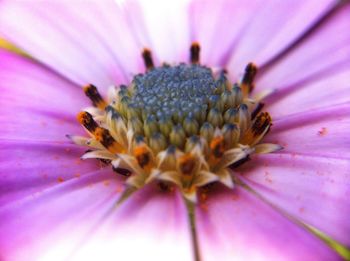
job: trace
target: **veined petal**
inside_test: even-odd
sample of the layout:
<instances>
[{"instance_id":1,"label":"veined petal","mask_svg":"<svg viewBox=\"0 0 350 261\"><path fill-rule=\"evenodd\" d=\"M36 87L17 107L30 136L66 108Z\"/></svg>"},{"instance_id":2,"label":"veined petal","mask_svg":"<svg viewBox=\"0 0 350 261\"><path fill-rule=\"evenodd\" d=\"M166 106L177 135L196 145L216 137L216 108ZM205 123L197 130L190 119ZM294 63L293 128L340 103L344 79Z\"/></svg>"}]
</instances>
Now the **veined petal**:
<instances>
[{"instance_id":1,"label":"veined petal","mask_svg":"<svg viewBox=\"0 0 350 261\"><path fill-rule=\"evenodd\" d=\"M343 103L350 103L350 59L342 66L337 66L337 68L330 68L328 76L312 80L308 82L297 84L281 90L279 90L266 100L267 107L273 118L282 118L295 113L317 109ZM350 51L349 53L349 59L350 57ZM288 104L288 106L284 105Z\"/></svg>"},{"instance_id":2,"label":"veined petal","mask_svg":"<svg viewBox=\"0 0 350 261\"><path fill-rule=\"evenodd\" d=\"M285 152L300 154L349 159L350 157L350 140L349 136L350 120L350 104L341 104L339 105L333 106L292 115L283 118L274 122L274 125L271 131L264 141L265 142L277 143L283 146Z\"/></svg>"},{"instance_id":3,"label":"veined petal","mask_svg":"<svg viewBox=\"0 0 350 261\"><path fill-rule=\"evenodd\" d=\"M146 28L147 35L148 39L147 39L151 46L147 46L154 50L158 63L166 62L170 63L182 61L188 61L188 50L191 43L190 36L190 27L188 22L189 18L188 7L188 0L168 1L159 1L139 1L140 7L142 10L143 19L139 19L137 16L131 15L130 20L134 22L136 27L142 28Z\"/></svg>"},{"instance_id":4,"label":"veined petal","mask_svg":"<svg viewBox=\"0 0 350 261\"><path fill-rule=\"evenodd\" d=\"M276 107L276 113L279 109L283 112L287 111L281 106L287 102L284 96L287 94L292 97L294 91L301 93L300 89L306 89L316 81L316 85L320 88L318 92L308 91L310 97L303 96L306 100L300 100L300 103L294 107L288 106L293 110L297 110L301 104L304 107L314 97L321 97L329 94L333 90L332 98L336 98L338 102L344 94L344 88L347 87L345 82L341 83L341 77L345 78L346 71L349 78L350 35L347 29L350 22L350 5L347 4L325 23L299 46L291 51L290 53L268 68L258 77L256 85L256 93L264 89L275 89L278 91L271 95L271 101L276 102L281 101L279 108ZM321 86L322 81L325 81L325 85ZM313 103L309 106L314 106L318 104ZM330 103L332 99L325 99Z\"/></svg>"},{"instance_id":5,"label":"veined petal","mask_svg":"<svg viewBox=\"0 0 350 261\"><path fill-rule=\"evenodd\" d=\"M324 14L333 7L336 2L332 0L321 1L315 0L304 2L300 2L289 0L288 1L270 2L263 1L262 5L252 16L248 27L241 32L241 36L235 47L230 61L227 67L231 70L237 70L237 68L242 68L251 61L255 61L258 65L262 65L268 61L284 49L300 36L309 28Z\"/></svg>"},{"instance_id":6,"label":"veined petal","mask_svg":"<svg viewBox=\"0 0 350 261\"><path fill-rule=\"evenodd\" d=\"M334 239L339 241L350 247L350 227L348 215L350 212L350 203L348 199L350 191L350 165L348 160L341 159L293 154L275 154L260 155L253 159L251 165L241 166L240 172L248 185L271 202L300 220L309 224L322 231Z\"/></svg>"},{"instance_id":7,"label":"veined petal","mask_svg":"<svg viewBox=\"0 0 350 261\"><path fill-rule=\"evenodd\" d=\"M13 141L0 141L0 181L1 185L0 196L0 205L4 205L15 201L27 196L33 195L53 186L60 184L72 179L78 179L88 173L98 170L101 167L97 161L81 162L80 157L84 150L73 145L65 143L43 142Z\"/></svg>"},{"instance_id":8,"label":"veined petal","mask_svg":"<svg viewBox=\"0 0 350 261\"><path fill-rule=\"evenodd\" d=\"M82 1L59 1L24 2L2 1L0 5L0 31L2 35L22 48L34 57L68 78L81 85L92 83L107 89L110 84L121 83L130 78L130 74L141 68L142 60L136 50L140 48L135 45L134 37L130 32L127 18L121 6L115 1L106 0L98 3ZM14 17L21 17L20 21Z\"/></svg>"},{"instance_id":9,"label":"veined petal","mask_svg":"<svg viewBox=\"0 0 350 261\"><path fill-rule=\"evenodd\" d=\"M100 225L93 235L72 255L72 260L86 260L92 257L110 260L115 259L140 260L150 257L154 260L162 260L166 256L167 260L192 260L192 252L186 211L182 197L179 192L165 192L159 191L156 187L152 186L136 192L126 201L111 213ZM55 257L59 248L53 246L47 257L48 261ZM70 244L66 240L62 239L64 245Z\"/></svg>"},{"instance_id":10,"label":"veined petal","mask_svg":"<svg viewBox=\"0 0 350 261\"><path fill-rule=\"evenodd\" d=\"M81 94L81 89L53 73L49 70L22 57L0 50L0 87L1 93L0 100L1 108L0 123L2 127L0 138L4 139L43 140L67 141L66 134L75 134L84 133L81 128L76 122L75 115L86 103L84 98Z\"/></svg>"},{"instance_id":11,"label":"veined petal","mask_svg":"<svg viewBox=\"0 0 350 261\"><path fill-rule=\"evenodd\" d=\"M249 3L239 0L222 0L213 2L208 0L195 0L190 5L190 24L192 41L198 41L203 46L201 53L203 63L213 66L217 66L224 65L228 58L231 54L231 50L237 42L246 28L252 18L253 15L261 5L264 2L257 0L249 1Z\"/></svg>"},{"instance_id":12,"label":"veined petal","mask_svg":"<svg viewBox=\"0 0 350 261\"><path fill-rule=\"evenodd\" d=\"M227 188L223 186L218 186L215 190L208 194L204 201L200 202L196 210L197 224L197 228L202 260L304 260L317 260L321 259L332 260L340 260L339 256L319 239L290 221L284 216L279 213L242 188L238 186L233 190Z\"/></svg>"}]
</instances>

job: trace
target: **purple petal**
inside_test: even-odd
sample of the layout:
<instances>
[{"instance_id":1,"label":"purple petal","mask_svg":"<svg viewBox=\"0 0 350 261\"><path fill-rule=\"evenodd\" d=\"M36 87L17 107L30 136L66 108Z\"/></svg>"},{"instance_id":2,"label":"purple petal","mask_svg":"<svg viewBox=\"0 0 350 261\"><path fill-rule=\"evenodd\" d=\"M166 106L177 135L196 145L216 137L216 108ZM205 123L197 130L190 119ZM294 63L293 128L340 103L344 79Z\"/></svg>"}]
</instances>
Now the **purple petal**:
<instances>
[{"instance_id":1,"label":"purple petal","mask_svg":"<svg viewBox=\"0 0 350 261\"><path fill-rule=\"evenodd\" d=\"M290 221L284 216L274 210L251 194L237 186L233 191L223 187L219 187L215 193L208 194L207 200L201 204L197 211L197 226L202 256L203 260L313 260L339 260L340 258L323 242L305 230Z\"/></svg>"},{"instance_id":2,"label":"purple petal","mask_svg":"<svg viewBox=\"0 0 350 261\"><path fill-rule=\"evenodd\" d=\"M130 77L130 73L138 72L142 60L139 54L141 50L137 47L124 13L119 5L114 1L104 1L100 3L81 1L39 2L41 3L27 2L2 1L0 5L0 33L25 50L34 57L79 84L93 83L102 88L106 88L111 84L124 82Z\"/></svg>"},{"instance_id":3,"label":"purple petal","mask_svg":"<svg viewBox=\"0 0 350 261\"><path fill-rule=\"evenodd\" d=\"M314 34L303 42L299 47L295 49L285 57L271 67L261 75L257 82L257 91L268 88L276 89L284 91L286 88L298 91L298 86L302 84L302 88L307 88L306 83L317 80L322 81L327 77L347 71L349 77L350 37L347 29L350 22L350 5L346 5L317 30ZM332 86L331 89L338 86Z\"/></svg>"},{"instance_id":4,"label":"purple petal","mask_svg":"<svg viewBox=\"0 0 350 261\"><path fill-rule=\"evenodd\" d=\"M154 187L147 188L136 193L119 207L114 209L118 194L118 181L111 179L107 173L103 174L99 173L88 178L84 181L67 184L73 188L70 193L63 193L60 188L46 193L35 199L5 209L0 212L0 237L2 249L2 255L10 260L23 260L23 258L33 260L64 260L70 257L74 260L106 259L139 260L143 258L152 256L152 260L163 260L165 255L170 260L191 260L192 255L185 209L178 194L155 191ZM108 180L109 186L102 180ZM11 235L11 240L6 239Z\"/></svg>"},{"instance_id":5,"label":"purple petal","mask_svg":"<svg viewBox=\"0 0 350 261\"><path fill-rule=\"evenodd\" d=\"M36 140L67 141L65 134L77 134L82 133L82 129L75 119L75 116L81 109L89 104L81 89L77 86L70 83L45 68L19 56L2 51L0 51L0 86L1 94L0 98L1 110L0 123L2 127L0 138L4 139L27 140Z\"/></svg>"},{"instance_id":6,"label":"purple petal","mask_svg":"<svg viewBox=\"0 0 350 261\"><path fill-rule=\"evenodd\" d=\"M264 141L268 142L277 143L283 146L285 152L307 155L312 155L328 157L348 159L350 158L350 139L349 135L350 121L350 104L343 104L305 112L299 113L274 121L271 133L269 133Z\"/></svg>"},{"instance_id":7,"label":"purple petal","mask_svg":"<svg viewBox=\"0 0 350 261\"><path fill-rule=\"evenodd\" d=\"M300 220L309 224L324 232L334 239L350 247L350 225L349 221L350 205L348 198L350 191L350 166L348 160L292 154L269 154L260 156L255 158L240 171L246 178L246 182L255 190L274 204Z\"/></svg>"},{"instance_id":8,"label":"purple petal","mask_svg":"<svg viewBox=\"0 0 350 261\"><path fill-rule=\"evenodd\" d=\"M35 193L39 193L44 190L72 179L78 179L86 174L99 169L101 165L95 160L88 160L83 162L80 158L85 149L79 148L74 145L55 142L39 142L17 141L0 141L0 182L1 186L0 197L0 206L10 203Z\"/></svg>"},{"instance_id":9,"label":"purple petal","mask_svg":"<svg viewBox=\"0 0 350 261\"><path fill-rule=\"evenodd\" d=\"M245 65L252 61L261 66L283 50L306 31L313 24L336 3L332 0L321 1L315 0L304 2L290 0L288 1L263 1L262 7L254 13L252 12L249 26L242 32L239 40L233 51L233 55L229 63L228 69L240 72L244 70Z\"/></svg>"},{"instance_id":10,"label":"purple petal","mask_svg":"<svg viewBox=\"0 0 350 261\"><path fill-rule=\"evenodd\" d=\"M246 2L239 0L230 0L210 1L196 0L191 3L190 8L190 13L191 33L192 41L198 41L201 46L201 59L203 63L212 66L224 66L231 54L231 50L239 39L240 35L248 25L253 15L262 3L260 0Z\"/></svg>"}]
</instances>

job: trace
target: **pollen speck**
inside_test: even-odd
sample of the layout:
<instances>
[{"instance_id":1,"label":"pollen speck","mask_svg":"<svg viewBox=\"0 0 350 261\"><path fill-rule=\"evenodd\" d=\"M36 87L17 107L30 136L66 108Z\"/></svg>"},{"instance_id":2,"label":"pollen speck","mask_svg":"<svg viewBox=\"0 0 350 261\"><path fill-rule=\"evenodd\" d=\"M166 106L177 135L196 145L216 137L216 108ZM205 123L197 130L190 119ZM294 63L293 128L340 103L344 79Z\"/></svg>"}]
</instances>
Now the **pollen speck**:
<instances>
[{"instance_id":1,"label":"pollen speck","mask_svg":"<svg viewBox=\"0 0 350 261\"><path fill-rule=\"evenodd\" d=\"M61 177L58 177L57 180L60 184L61 183L65 180Z\"/></svg>"},{"instance_id":2,"label":"pollen speck","mask_svg":"<svg viewBox=\"0 0 350 261\"><path fill-rule=\"evenodd\" d=\"M318 131L318 135L321 136L325 136L328 132L327 128L323 127Z\"/></svg>"}]
</instances>

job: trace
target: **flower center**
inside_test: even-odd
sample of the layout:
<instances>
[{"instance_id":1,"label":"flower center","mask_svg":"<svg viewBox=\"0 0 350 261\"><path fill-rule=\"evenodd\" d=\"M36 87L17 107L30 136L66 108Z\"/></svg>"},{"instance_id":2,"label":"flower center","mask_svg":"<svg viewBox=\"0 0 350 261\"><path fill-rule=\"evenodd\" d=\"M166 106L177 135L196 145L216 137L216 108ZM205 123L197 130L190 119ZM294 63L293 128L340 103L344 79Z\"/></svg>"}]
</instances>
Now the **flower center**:
<instances>
[{"instance_id":1,"label":"flower center","mask_svg":"<svg viewBox=\"0 0 350 261\"><path fill-rule=\"evenodd\" d=\"M104 100L95 86L89 85L84 88L84 92L91 100L95 107L78 114L78 120L90 134L90 138L69 136L76 144L88 146L93 149L82 156L83 159L90 158L102 159L112 164L114 170L120 174L130 176L125 182L130 186L139 188L155 180L177 185L189 200L195 201L197 188L212 182L219 181L232 188L234 183L232 179L232 168L243 162L253 153L268 153L282 148L278 145L259 143L271 128L271 118L267 112L261 112L263 104L249 96L254 86L253 82L257 71L256 65L248 64L241 82L231 83L227 78L226 71L214 72L212 69L199 64L200 45L194 43L190 50L190 64L164 65L155 68L150 50L145 49L142 55L147 71L143 74L136 75L129 86L114 87L110 90L108 100Z\"/></svg>"}]
</instances>

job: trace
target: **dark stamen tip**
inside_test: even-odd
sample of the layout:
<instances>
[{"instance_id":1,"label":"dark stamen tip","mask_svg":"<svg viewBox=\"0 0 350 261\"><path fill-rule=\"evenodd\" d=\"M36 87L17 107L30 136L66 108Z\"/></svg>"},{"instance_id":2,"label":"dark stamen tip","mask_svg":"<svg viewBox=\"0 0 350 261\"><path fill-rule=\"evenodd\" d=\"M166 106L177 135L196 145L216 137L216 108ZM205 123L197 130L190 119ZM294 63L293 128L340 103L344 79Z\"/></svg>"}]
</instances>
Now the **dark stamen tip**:
<instances>
[{"instance_id":1,"label":"dark stamen tip","mask_svg":"<svg viewBox=\"0 0 350 261\"><path fill-rule=\"evenodd\" d=\"M251 120L255 119L255 118L258 114L258 112L259 114L264 106L264 103L258 103L258 104L253 111L251 115Z\"/></svg>"},{"instance_id":2,"label":"dark stamen tip","mask_svg":"<svg viewBox=\"0 0 350 261\"><path fill-rule=\"evenodd\" d=\"M244 75L242 81L242 82L246 84L252 84L256 75L257 71L257 66L255 64L251 63L250 63L246 66Z\"/></svg>"},{"instance_id":3,"label":"dark stamen tip","mask_svg":"<svg viewBox=\"0 0 350 261\"><path fill-rule=\"evenodd\" d=\"M95 85L89 84L85 86L84 86L83 90L86 95L92 102L95 107L101 107L101 108L105 107L105 103L102 97L98 91L98 90Z\"/></svg>"},{"instance_id":4,"label":"dark stamen tip","mask_svg":"<svg viewBox=\"0 0 350 261\"><path fill-rule=\"evenodd\" d=\"M154 67L154 65L151 51L149 49L145 48L142 53L142 55L146 69L149 70L153 69Z\"/></svg>"},{"instance_id":5,"label":"dark stamen tip","mask_svg":"<svg viewBox=\"0 0 350 261\"><path fill-rule=\"evenodd\" d=\"M195 42L193 43L192 44L190 50L190 62L193 64L198 64L200 61L200 47L199 43Z\"/></svg>"}]
</instances>

